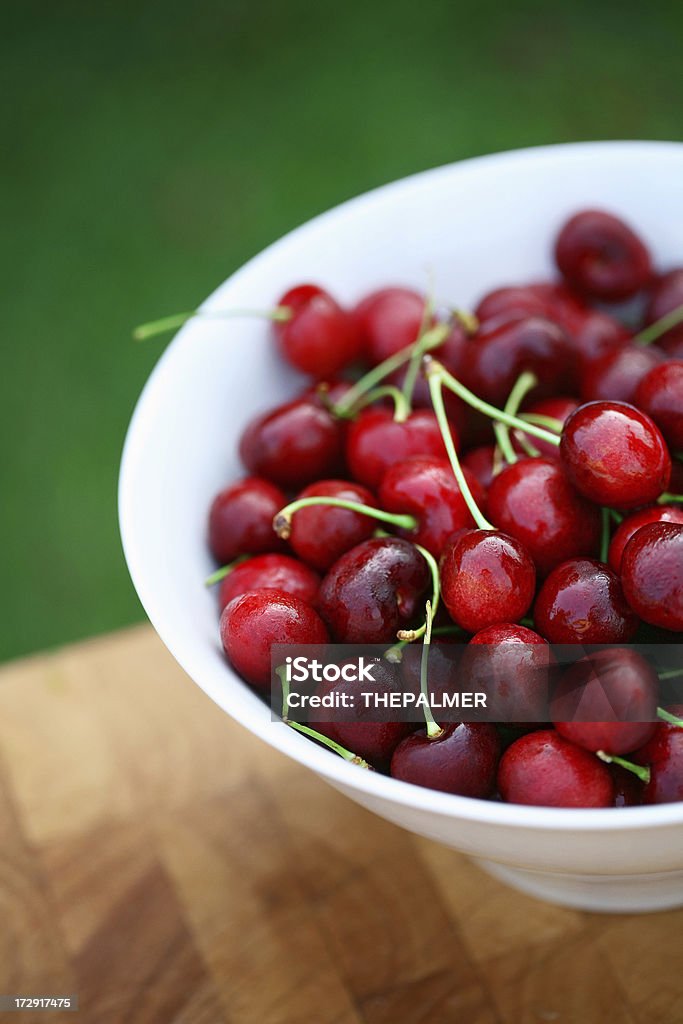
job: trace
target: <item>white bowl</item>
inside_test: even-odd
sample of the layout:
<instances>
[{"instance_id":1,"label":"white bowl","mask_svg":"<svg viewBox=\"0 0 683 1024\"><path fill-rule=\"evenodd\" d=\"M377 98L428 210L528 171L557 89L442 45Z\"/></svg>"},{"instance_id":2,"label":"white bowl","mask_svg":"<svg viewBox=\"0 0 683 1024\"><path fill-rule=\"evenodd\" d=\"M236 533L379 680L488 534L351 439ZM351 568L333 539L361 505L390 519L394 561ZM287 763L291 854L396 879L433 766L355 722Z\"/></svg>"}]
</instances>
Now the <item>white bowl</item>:
<instances>
[{"instance_id":1,"label":"white bowl","mask_svg":"<svg viewBox=\"0 0 683 1024\"><path fill-rule=\"evenodd\" d=\"M683 803L614 810L568 810L517 806L458 797L421 788L354 767L271 718L269 711L226 664L218 639L215 597L202 584L212 566L205 543L207 508L215 492L242 473L235 449L240 429L253 414L286 398L301 383L275 355L268 324L257 319L221 321L199 318L187 324L167 348L146 385L129 428L121 467L119 506L123 545L133 581L150 620L180 665L218 705L262 739L308 767L356 801L397 824L483 860L486 869L519 889L553 902L600 911L644 911L683 905ZM581 207L598 206L620 213L649 241L661 266L683 263L683 144L644 142L608 142L546 147L488 156L422 173L373 191L325 213L275 243L231 276L205 303L204 310L270 306L292 283L318 281L347 303L375 287L396 282L425 288L430 271L435 276L437 297L468 307L492 287L551 275L551 240L562 220Z\"/></svg>"}]
</instances>

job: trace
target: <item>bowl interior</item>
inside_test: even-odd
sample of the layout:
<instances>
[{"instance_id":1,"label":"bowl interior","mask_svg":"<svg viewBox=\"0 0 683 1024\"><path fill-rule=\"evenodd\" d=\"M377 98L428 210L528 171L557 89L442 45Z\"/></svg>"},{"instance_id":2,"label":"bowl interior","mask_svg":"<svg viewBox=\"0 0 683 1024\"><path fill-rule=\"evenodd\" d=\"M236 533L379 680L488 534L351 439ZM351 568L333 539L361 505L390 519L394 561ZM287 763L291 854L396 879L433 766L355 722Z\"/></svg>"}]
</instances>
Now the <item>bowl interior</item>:
<instances>
[{"instance_id":1,"label":"bowl interior","mask_svg":"<svg viewBox=\"0 0 683 1024\"><path fill-rule=\"evenodd\" d=\"M623 215L650 243L661 266L683 262L683 145L664 143L599 143L541 148L491 156L425 172L359 197L309 222L261 253L219 287L202 308L208 313L235 308L268 308L291 284L312 279L349 304L376 286L397 283L425 288L433 276L437 298L468 309L489 288L550 276L553 271L550 245L562 220L581 207L599 206ZM438 794L355 769L270 718L269 710L241 683L224 660L218 639L215 597L202 583L213 567L205 545L207 507L215 493L242 472L235 450L240 430L252 415L290 396L304 382L282 364L274 351L268 322L257 319L218 320L207 316L190 321L169 345L148 382L134 414L124 449L119 494L121 528L126 557L136 589L156 630L185 670L219 705L261 737L336 782L444 813L502 821L553 824L572 828L615 825L622 814L641 815L644 824L658 815L683 817L683 805L588 813L518 808Z\"/></svg>"}]
</instances>

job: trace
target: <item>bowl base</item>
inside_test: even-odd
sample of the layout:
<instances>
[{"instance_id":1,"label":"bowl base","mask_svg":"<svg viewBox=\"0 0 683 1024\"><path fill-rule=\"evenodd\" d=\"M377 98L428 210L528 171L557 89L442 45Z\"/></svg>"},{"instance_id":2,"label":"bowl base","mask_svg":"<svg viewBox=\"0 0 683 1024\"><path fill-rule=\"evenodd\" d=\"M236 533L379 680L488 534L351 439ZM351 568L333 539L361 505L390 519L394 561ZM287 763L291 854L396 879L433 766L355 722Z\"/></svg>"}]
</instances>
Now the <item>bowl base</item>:
<instances>
[{"instance_id":1,"label":"bowl base","mask_svg":"<svg viewBox=\"0 0 683 1024\"><path fill-rule=\"evenodd\" d=\"M599 913L642 913L667 910L683 906L683 871L638 875L600 875L553 873L528 870L481 859L475 859L475 863L494 878L530 896L562 906Z\"/></svg>"}]
</instances>

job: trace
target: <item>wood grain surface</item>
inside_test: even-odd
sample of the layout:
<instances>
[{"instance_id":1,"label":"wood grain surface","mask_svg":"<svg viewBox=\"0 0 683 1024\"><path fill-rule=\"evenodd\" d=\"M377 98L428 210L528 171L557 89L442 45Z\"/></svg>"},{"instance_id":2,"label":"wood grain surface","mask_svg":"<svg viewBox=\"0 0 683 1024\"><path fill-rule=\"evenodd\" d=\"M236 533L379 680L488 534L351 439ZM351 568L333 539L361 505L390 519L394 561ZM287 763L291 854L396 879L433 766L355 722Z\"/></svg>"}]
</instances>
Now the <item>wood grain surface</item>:
<instances>
[{"instance_id":1,"label":"wood grain surface","mask_svg":"<svg viewBox=\"0 0 683 1024\"><path fill-rule=\"evenodd\" d=\"M79 993L80 1011L6 1015L17 1024L84 1021L94 1024L502 1024L677 1024L683 1023L683 912L617 917L589 915L537 903L498 884L458 854L404 832L358 807L236 726L187 679L148 627L141 627L0 668L0 994Z\"/></svg>"}]
</instances>

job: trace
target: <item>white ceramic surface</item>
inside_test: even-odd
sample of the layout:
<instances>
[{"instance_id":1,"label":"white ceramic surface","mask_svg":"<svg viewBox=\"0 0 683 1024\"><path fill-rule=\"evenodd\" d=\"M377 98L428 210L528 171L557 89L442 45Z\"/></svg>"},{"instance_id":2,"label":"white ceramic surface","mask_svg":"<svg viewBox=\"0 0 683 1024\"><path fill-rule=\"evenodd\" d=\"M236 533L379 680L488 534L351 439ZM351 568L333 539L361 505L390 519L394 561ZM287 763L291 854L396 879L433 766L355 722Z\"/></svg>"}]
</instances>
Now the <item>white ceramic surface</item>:
<instances>
[{"instance_id":1,"label":"white ceramic surface","mask_svg":"<svg viewBox=\"0 0 683 1024\"><path fill-rule=\"evenodd\" d=\"M241 473L235 446L241 426L255 413L290 395L298 381L275 356L268 325L258 320L217 321L206 318L189 322L169 345L145 387L131 423L123 454L119 500L122 539L131 575L145 609L163 641L190 676L218 705L265 741L313 770L348 796L393 822L486 861L484 867L509 883L540 898L599 911L639 911L683 905L683 803L615 810L569 810L521 807L467 799L423 789L356 768L271 719L268 710L235 675L225 661L218 642L215 597L202 584L212 566L204 541L207 508L214 493ZM204 304L205 311L270 305L289 286L304 279L320 282L346 303L387 282L425 287L432 271L438 297L467 308L490 287L548 276L551 272L550 243L559 224L579 207L598 206L623 214L651 244L661 265L683 263L683 145L670 143L612 142L547 147L488 156L429 171L378 189L331 210L278 241L230 277Z\"/></svg>"}]
</instances>

